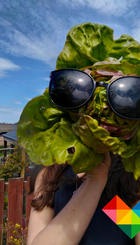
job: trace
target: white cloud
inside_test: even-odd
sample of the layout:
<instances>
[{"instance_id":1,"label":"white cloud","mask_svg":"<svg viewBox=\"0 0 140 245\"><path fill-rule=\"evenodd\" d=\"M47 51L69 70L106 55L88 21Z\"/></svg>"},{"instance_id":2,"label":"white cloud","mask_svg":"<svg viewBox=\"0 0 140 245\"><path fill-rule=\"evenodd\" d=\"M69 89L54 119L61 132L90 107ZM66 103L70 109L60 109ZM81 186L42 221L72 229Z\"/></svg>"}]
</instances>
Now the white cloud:
<instances>
[{"instance_id":1,"label":"white cloud","mask_svg":"<svg viewBox=\"0 0 140 245\"><path fill-rule=\"evenodd\" d=\"M48 81L50 81L50 78L48 77L44 77L43 80Z\"/></svg>"},{"instance_id":2,"label":"white cloud","mask_svg":"<svg viewBox=\"0 0 140 245\"><path fill-rule=\"evenodd\" d=\"M66 0L60 0L60 1L64 6L68 5L70 9L71 6L74 9L78 9L81 7L85 9L86 12L88 9L93 10L93 19L94 17L94 13L96 17L96 13L100 15L108 18L109 26L114 29L116 30L117 28L117 33L114 37L115 39L119 38L118 34L128 34L134 37L135 39L136 40L140 42L140 15L138 9L139 9L140 1L138 0L109 0L75 0L70 0L72 1ZM112 21L109 21L109 18L112 18ZM122 22L122 25L116 24L117 22L121 24Z\"/></svg>"},{"instance_id":3,"label":"white cloud","mask_svg":"<svg viewBox=\"0 0 140 245\"><path fill-rule=\"evenodd\" d=\"M114 0L78 0L71 0L71 2L68 0L59 0L64 4L68 4L72 6L73 8L77 8L79 6L85 6L91 8L107 15L118 16L116 17L122 16L127 13L128 17L132 8L134 9L139 3L139 1L137 0L116 0L118 1ZM137 13L137 9L136 8L135 14Z\"/></svg>"},{"instance_id":4,"label":"white cloud","mask_svg":"<svg viewBox=\"0 0 140 245\"><path fill-rule=\"evenodd\" d=\"M29 98L25 97L24 99L28 101L29 101L33 98Z\"/></svg>"},{"instance_id":5,"label":"white cloud","mask_svg":"<svg viewBox=\"0 0 140 245\"><path fill-rule=\"evenodd\" d=\"M37 90L40 95L42 95L44 93L45 89L39 89Z\"/></svg>"},{"instance_id":6,"label":"white cloud","mask_svg":"<svg viewBox=\"0 0 140 245\"><path fill-rule=\"evenodd\" d=\"M19 119L22 111L22 109L17 108L13 107L1 106L0 109L0 122L4 122L13 123L18 122Z\"/></svg>"},{"instance_id":7,"label":"white cloud","mask_svg":"<svg viewBox=\"0 0 140 245\"><path fill-rule=\"evenodd\" d=\"M22 104L22 102L18 101L14 101L15 104Z\"/></svg>"},{"instance_id":8,"label":"white cloud","mask_svg":"<svg viewBox=\"0 0 140 245\"><path fill-rule=\"evenodd\" d=\"M61 44L61 40L63 35L65 38L65 29L67 34L67 28L61 17L53 15L51 10L50 12L46 5L46 7L41 6L39 10L36 5L33 9L33 5L27 6L31 4L29 2L25 2L24 8L20 7L20 3L16 8L18 15L14 14L14 18L11 17L8 12L8 7L9 3L6 1L4 10L7 11L5 16L0 18L0 29L2 30L0 33L0 46L4 51L13 55L19 56L23 56L34 59L42 61L50 65L55 69L55 62L57 57L61 50L60 48L60 44L63 46L64 42ZM11 2L10 14L13 10L15 1ZM2 11L3 7L0 10Z\"/></svg>"},{"instance_id":9,"label":"white cloud","mask_svg":"<svg viewBox=\"0 0 140 245\"><path fill-rule=\"evenodd\" d=\"M43 61L47 63L48 59L52 59L54 56L56 51L55 44L53 48L53 45L48 38L47 34L44 34L44 35L41 39L37 37L29 37L17 30L16 31L12 25L9 30L7 28L7 32L9 32L8 36L9 38L9 42L5 42L5 40L0 40L0 44L2 48L6 50L5 51L14 55L23 56L39 60ZM51 50L51 52L47 52L50 50ZM13 28L13 32L12 30ZM47 42L47 46L46 44Z\"/></svg>"},{"instance_id":10,"label":"white cloud","mask_svg":"<svg viewBox=\"0 0 140 245\"><path fill-rule=\"evenodd\" d=\"M10 71L16 71L22 68L20 66L15 64L11 61L7 59L1 58L0 59L0 77L6 76L7 73L5 72Z\"/></svg>"},{"instance_id":11,"label":"white cloud","mask_svg":"<svg viewBox=\"0 0 140 245\"><path fill-rule=\"evenodd\" d=\"M115 17L119 24L120 22L121 24L120 17L125 21L126 20L133 25L133 30L129 29L130 32L136 36L137 29L139 31L134 20L136 19L140 20L138 8L139 4L139 0L93 0L65 0L45 1L47 2L41 0L37 1L24 1L24 5L23 5L15 0L10 1L8 0L1 0L0 5L0 30L1 28L0 36L0 48L5 52L18 56L23 56L34 59L42 61L49 65L53 70L55 67L56 59L63 47L65 40L67 34L71 26L80 23L79 21L85 22L86 17L86 13L84 13L84 8L87 13L88 18L88 10L93 11L93 18L95 13L102 15L107 16L107 18L111 18ZM119 30L123 32L123 28L120 26ZM57 8L62 11L58 13ZM114 18L110 24L112 25L114 21ZM80 10L78 13L78 7ZM76 13L76 9L77 11L77 16Z\"/></svg>"},{"instance_id":12,"label":"white cloud","mask_svg":"<svg viewBox=\"0 0 140 245\"><path fill-rule=\"evenodd\" d=\"M133 27L132 34L133 38L139 42L140 44L140 19L135 19L133 24L134 28Z\"/></svg>"}]
</instances>

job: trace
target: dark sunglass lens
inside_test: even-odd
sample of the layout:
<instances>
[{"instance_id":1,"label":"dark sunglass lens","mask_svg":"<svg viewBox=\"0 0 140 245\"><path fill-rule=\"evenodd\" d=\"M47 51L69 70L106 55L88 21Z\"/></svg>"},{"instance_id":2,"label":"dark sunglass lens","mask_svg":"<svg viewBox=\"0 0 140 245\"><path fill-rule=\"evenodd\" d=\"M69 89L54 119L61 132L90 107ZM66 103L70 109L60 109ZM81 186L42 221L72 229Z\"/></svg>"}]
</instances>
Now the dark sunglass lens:
<instances>
[{"instance_id":1,"label":"dark sunglass lens","mask_svg":"<svg viewBox=\"0 0 140 245\"><path fill-rule=\"evenodd\" d=\"M109 87L108 96L109 96L109 100L111 104L113 109L118 113L123 116L127 118L136 119L140 118L140 78L138 77L132 77L127 76L129 77L123 77L118 79L112 83Z\"/></svg>"},{"instance_id":2,"label":"dark sunglass lens","mask_svg":"<svg viewBox=\"0 0 140 245\"><path fill-rule=\"evenodd\" d=\"M54 72L53 71L51 75L50 86L50 96L53 103L60 107L69 109L76 108L77 108L83 105L91 96L93 91L94 85L92 78L87 74L83 72L75 70L65 69L67 70L58 70Z\"/></svg>"}]
</instances>

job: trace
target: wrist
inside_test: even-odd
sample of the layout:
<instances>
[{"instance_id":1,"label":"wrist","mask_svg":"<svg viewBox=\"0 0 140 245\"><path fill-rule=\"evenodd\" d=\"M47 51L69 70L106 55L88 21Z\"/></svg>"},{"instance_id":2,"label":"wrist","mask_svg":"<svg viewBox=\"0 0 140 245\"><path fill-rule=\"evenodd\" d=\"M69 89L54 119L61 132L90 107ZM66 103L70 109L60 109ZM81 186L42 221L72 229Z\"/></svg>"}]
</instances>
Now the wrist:
<instances>
[{"instance_id":1,"label":"wrist","mask_svg":"<svg viewBox=\"0 0 140 245\"><path fill-rule=\"evenodd\" d=\"M101 187L101 189L105 189L104 188L107 182L108 178L108 176L96 176L91 174L87 174L86 182L87 180L88 184L93 185L99 187L97 188Z\"/></svg>"}]
</instances>

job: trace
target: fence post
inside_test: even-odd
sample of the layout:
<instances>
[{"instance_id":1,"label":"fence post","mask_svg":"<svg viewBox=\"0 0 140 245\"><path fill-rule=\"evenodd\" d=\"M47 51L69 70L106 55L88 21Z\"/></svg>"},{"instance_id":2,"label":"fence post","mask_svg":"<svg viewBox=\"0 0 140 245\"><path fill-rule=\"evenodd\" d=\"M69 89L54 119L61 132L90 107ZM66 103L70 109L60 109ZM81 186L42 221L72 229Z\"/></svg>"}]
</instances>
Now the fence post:
<instances>
[{"instance_id":1,"label":"fence post","mask_svg":"<svg viewBox=\"0 0 140 245\"><path fill-rule=\"evenodd\" d=\"M28 225L29 219L31 208L31 201L33 197L33 193L29 195L28 194L28 193L30 189L30 176L28 176L27 179L27 183L26 188L27 192L26 199L26 228Z\"/></svg>"},{"instance_id":2,"label":"fence post","mask_svg":"<svg viewBox=\"0 0 140 245\"><path fill-rule=\"evenodd\" d=\"M12 222L13 226L14 225L17 223L22 226L23 207L23 178L10 178L8 184L8 223ZM12 237L12 230L11 230L7 232L7 239L8 241L11 235ZM16 210L16 212L13 211Z\"/></svg>"},{"instance_id":3,"label":"fence post","mask_svg":"<svg viewBox=\"0 0 140 245\"><path fill-rule=\"evenodd\" d=\"M4 211L4 179L0 179L0 228L2 224L3 227L3 223ZM0 244L2 245L3 243L3 233L1 228L0 230Z\"/></svg>"}]
</instances>

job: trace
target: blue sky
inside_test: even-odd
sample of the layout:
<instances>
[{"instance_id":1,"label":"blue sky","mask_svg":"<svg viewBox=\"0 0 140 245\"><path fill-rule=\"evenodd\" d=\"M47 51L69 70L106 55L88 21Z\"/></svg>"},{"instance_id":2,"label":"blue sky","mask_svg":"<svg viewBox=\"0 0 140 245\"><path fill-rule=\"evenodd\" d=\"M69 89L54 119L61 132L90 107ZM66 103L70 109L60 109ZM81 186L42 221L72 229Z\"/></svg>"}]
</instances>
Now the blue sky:
<instances>
[{"instance_id":1,"label":"blue sky","mask_svg":"<svg viewBox=\"0 0 140 245\"><path fill-rule=\"evenodd\" d=\"M140 42L140 0L51 0L1 0L0 3L0 93L0 122L10 123L14 123L18 122L22 110L29 100L38 95L41 95L49 83L49 75L51 71L55 69L56 60L64 45L66 37L66 35L72 26L85 22L90 22L103 24L107 25L114 30L114 39L118 38L123 34L129 34L139 42Z\"/></svg>"}]
</instances>

